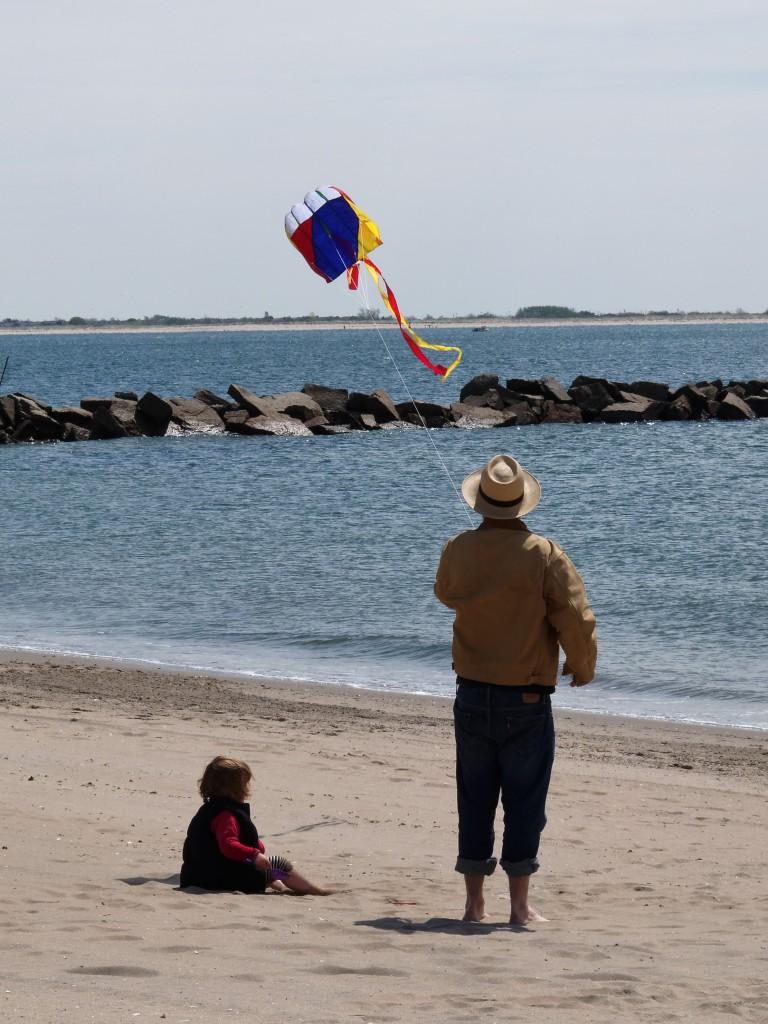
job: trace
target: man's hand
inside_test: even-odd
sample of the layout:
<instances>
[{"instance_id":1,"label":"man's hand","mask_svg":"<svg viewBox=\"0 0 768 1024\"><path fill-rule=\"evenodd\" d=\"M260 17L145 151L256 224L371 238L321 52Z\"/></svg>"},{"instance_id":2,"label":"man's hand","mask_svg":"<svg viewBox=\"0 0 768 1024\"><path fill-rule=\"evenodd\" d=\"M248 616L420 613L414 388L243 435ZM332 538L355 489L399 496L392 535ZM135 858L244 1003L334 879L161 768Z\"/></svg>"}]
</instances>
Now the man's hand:
<instances>
[{"instance_id":1,"label":"man's hand","mask_svg":"<svg viewBox=\"0 0 768 1024\"><path fill-rule=\"evenodd\" d=\"M588 680L584 680L575 674L571 677L570 687L580 687L588 684Z\"/></svg>"},{"instance_id":2,"label":"man's hand","mask_svg":"<svg viewBox=\"0 0 768 1024\"><path fill-rule=\"evenodd\" d=\"M567 660L563 666L562 671L562 676L571 676L570 687L580 687L586 685L590 682L590 679L586 679L573 670Z\"/></svg>"}]
</instances>

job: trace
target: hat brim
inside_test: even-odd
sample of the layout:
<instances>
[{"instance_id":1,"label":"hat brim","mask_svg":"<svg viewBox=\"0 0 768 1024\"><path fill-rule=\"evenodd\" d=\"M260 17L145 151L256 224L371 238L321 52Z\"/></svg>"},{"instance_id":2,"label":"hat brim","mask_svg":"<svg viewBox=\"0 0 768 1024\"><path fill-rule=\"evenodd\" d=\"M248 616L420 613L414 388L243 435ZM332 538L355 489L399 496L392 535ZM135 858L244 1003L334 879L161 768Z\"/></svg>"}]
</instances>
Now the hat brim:
<instances>
[{"instance_id":1,"label":"hat brim","mask_svg":"<svg viewBox=\"0 0 768 1024\"><path fill-rule=\"evenodd\" d=\"M469 474L463 481L461 487L461 493L468 505L476 512L486 518L495 519L510 519L521 518L530 512L539 504L541 496L541 485L536 477L520 467L524 480L524 494L521 503L511 508L504 508L490 503L484 499L480 493L480 483L483 467Z\"/></svg>"}]
</instances>

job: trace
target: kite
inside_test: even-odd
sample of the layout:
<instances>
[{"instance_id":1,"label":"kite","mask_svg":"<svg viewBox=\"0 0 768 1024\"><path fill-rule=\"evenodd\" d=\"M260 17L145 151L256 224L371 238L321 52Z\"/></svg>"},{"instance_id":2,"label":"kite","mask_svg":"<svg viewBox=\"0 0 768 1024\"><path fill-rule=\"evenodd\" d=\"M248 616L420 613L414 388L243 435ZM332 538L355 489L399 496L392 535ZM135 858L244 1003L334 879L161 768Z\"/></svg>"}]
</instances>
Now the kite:
<instances>
[{"instance_id":1,"label":"kite","mask_svg":"<svg viewBox=\"0 0 768 1024\"><path fill-rule=\"evenodd\" d=\"M436 375L445 379L459 365L463 354L460 348L427 342L416 333L401 312L394 294L376 264L368 258L369 253L382 244L378 226L338 187L323 187L308 193L302 203L294 205L284 219L287 237L305 259L313 271L330 283L346 272L349 289L357 290L361 265L371 276L386 307L396 320L402 335L414 355ZM448 366L433 362L426 354L426 350L456 354Z\"/></svg>"}]
</instances>

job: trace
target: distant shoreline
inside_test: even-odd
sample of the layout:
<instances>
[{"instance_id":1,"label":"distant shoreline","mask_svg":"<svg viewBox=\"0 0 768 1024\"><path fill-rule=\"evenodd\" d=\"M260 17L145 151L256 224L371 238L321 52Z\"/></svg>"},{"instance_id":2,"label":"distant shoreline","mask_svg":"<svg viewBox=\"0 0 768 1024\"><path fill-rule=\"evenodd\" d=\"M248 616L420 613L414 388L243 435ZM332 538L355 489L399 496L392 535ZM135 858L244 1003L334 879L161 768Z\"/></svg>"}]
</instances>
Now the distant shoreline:
<instances>
[{"instance_id":1,"label":"distant shoreline","mask_svg":"<svg viewBox=\"0 0 768 1024\"><path fill-rule=\"evenodd\" d=\"M253 323L243 322L222 324L214 322L183 325L81 325L0 327L0 335L44 335L121 334L169 334L211 332L300 332L304 331L398 329L393 320L363 321L354 318L331 322ZM519 319L513 318L410 321L415 330L434 330L520 328L579 328L599 326L710 326L734 324L768 324L768 314L739 317L680 316L662 317L603 317L548 319Z\"/></svg>"}]
</instances>

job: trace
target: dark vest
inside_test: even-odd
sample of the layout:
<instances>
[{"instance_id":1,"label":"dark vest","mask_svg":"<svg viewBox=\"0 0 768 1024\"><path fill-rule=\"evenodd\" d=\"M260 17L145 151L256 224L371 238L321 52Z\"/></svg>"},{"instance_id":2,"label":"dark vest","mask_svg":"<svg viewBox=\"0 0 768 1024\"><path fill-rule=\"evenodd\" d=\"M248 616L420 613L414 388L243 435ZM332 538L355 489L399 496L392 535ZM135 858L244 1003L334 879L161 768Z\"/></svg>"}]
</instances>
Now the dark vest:
<instances>
[{"instance_id":1,"label":"dark vest","mask_svg":"<svg viewBox=\"0 0 768 1024\"><path fill-rule=\"evenodd\" d=\"M214 797L205 802L190 822L183 848L183 861L180 880L181 887L196 886L208 889L231 890L243 888L243 881L261 874L251 866L227 858L220 852L217 840L211 828L211 821L225 809L233 814L238 824L238 839L243 845L256 847L258 842L258 832L250 816L249 804L241 803L222 797Z\"/></svg>"}]
</instances>

